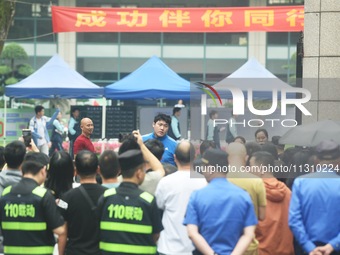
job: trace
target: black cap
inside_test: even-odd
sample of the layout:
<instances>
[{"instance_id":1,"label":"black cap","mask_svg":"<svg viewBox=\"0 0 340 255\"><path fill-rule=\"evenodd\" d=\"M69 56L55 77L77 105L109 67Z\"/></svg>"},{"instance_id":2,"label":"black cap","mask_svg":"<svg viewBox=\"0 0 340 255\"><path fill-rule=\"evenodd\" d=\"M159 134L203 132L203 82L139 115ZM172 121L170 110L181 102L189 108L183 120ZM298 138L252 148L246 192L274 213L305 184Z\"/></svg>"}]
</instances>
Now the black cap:
<instances>
[{"instance_id":1,"label":"black cap","mask_svg":"<svg viewBox=\"0 0 340 255\"><path fill-rule=\"evenodd\" d=\"M195 161L194 164L195 165L204 165L202 164L208 165L212 165L227 166L228 164L228 158L227 160L228 155L225 151L218 149L209 149L207 150L206 150L201 159Z\"/></svg>"},{"instance_id":2,"label":"black cap","mask_svg":"<svg viewBox=\"0 0 340 255\"><path fill-rule=\"evenodd\" d=\"M129 150L123 153L118 156L119 162L121 169L121 171L128 170L129 170L140 165L145 162L144 161L143 156L140 150L132 149L134 150Z\"/></svg>"},{"instance_id":3,"label":"black cap","mask_svg":"<svg viewBox=\"0 0 340 255\"><path fill-rule=\"evenodd\" d=\"M320 142L315 148L316 153L318 158L322 160L332 160L336 159L340 157L340 148L339 144L332 140L327 140Z\"/></svg>"}]
</instances>

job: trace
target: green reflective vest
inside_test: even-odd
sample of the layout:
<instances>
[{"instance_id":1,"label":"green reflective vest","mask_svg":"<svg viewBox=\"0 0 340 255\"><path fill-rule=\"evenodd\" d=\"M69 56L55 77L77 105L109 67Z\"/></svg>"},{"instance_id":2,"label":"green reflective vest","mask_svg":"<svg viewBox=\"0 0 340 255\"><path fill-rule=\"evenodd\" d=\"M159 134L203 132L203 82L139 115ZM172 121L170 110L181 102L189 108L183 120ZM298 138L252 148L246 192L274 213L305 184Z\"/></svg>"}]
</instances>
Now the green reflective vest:
<instances>
[{"instance_id":1,"label":"green reflective vest","mask_svg":"<svg viewBox=\"0 0 340 255\"><path fill-rule=\"evenodd\" d=\"M9 186L3 190L0 206L1 214L1 226L4 238L4 254L34 254L38 255L49 254L49 255L53 253L54 245L54 239L52 231L47 229L47 225L44 219L41 203L42 199L47 191L45 188L39 187L34 188L30 194L14 194L11 192L12 186Z\"/></svg>"},{"instance_id":2,"label":"green reflective vest","mask_svg":"<svg viewBox=\"0 0 340 255\"><path fill-rule=\"evenodd\" d=\"M101 237L99 246L103 254L119 254L123 253L132 254L156 254L156 247L152 237L153 232L151 211L152 209L151 204L154 200L154 196L146 192L143 192L138 189L132 190L131 195L119 194L119 189L113 188L105 191L103 202L101 209L101 218L100 225Z\"/></svg>"}]
</instances>

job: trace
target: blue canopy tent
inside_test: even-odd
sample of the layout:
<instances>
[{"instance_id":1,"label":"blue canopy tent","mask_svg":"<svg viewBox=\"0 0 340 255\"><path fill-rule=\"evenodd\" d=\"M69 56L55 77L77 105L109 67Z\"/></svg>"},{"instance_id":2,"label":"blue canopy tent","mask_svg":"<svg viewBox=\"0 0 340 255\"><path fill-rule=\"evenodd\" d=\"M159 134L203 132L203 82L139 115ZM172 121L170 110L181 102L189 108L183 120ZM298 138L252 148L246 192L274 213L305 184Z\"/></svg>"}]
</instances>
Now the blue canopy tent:
<instances>
[{"instance_id":1,"label":"blue canopy tent","mask_svg":"<svg viewBox=\"0 0 340 255\"><path fill-rule=\"evenodd\" d=\"M5 91L5 95L9 97L22 98L76 98L94 98L103 97L104 89L92 83L70 67L60 56L56 54L45 64L39 69L31 75L18 83L13 85L6 86Z\"/></svg>"},{"instance_id":2,"label":"blue canopy tent","mask_svg":"<svg viewBox=\"0 0 340 255\"><path fill-rule=\"evenodd\" d=\"M153 56L137 69L126 77L119 81L110 85L106 86L104 94L106 98L123 100L126 99L182 99L186 100L190 99L190 82L182 78L178 75L156 56Z\"/></svg>"},{"instance_id":3,"label":"blue canopy tent","mask_svg":"<svg viewBox=\"0 0 340 255\"><path fill-rule=\"evenodd\" d=\"M119 81L105 87L105 91L104 96L109 99L124 100L139 100L148 99L152 100L159 99L170 99L175 100L182 99L188 101L192 98L193 92L201 94L201 91L196 88L196 86L191 85L190 82L182 78L171 69L161 60L157 56L153 56L146 61L146 62L133 72ZM143 130L142 124L139 130ZM182 127L182 131L186 128ZM182 120L187 122L187 119Z\"/></svg>"},{"instance_id":4,"label":"blue canopy tent","mask_svg":"<svg viewBox=\"0 0 340 255\"><path fill-rule=\"evenodd\" d=\"M52 58L39 69L28 77L16 84L7 86L5 88L5 95L9 97L20 98L52 99L53 98L71 98L75 99L80 98L94 98L103 97L104 89L92 83L70 67L59 55L55 54ZM5 117L4 132L6 135L6 118L7 114L6 103L5 104Z\"/></svg>"}]
</instances>

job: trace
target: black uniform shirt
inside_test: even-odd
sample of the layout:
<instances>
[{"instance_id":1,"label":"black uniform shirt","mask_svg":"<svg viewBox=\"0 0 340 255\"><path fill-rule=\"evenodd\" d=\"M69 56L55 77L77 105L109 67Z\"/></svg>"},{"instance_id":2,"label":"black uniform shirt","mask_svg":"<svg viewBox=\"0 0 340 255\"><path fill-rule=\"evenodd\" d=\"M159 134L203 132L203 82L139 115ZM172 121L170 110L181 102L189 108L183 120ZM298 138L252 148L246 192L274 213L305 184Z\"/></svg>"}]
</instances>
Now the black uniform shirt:
<instances>
[{"instance_id":1,"label":"black uniform shirt","mask_svg":"<svg viewBox=\"0 0 340 255\"><path fill-rule=\"evenodd\" d=\"M34 246L38 247L45 246L53 246L55 242L53 234L53 229L60 227L64 224L64 220L57 209L56 203L54 198L50 191L40 187L36 181L30 178L23 178L20 182L15 185L7 187L4 191L0 201L0 220L3 224L7 224L8 228L3 226L4 246L17 247L26 247ZM15 227L16 223L20 225L20 228ZM34 229L37 231L29 231L29 229ZM42 226L46 223L46 227ZM7 228L12 230L6 230Z\"/></svg>"},{"instance_id":2,"label":"black uniform shirt","mask_svg":"<svg viewBox=\"0 0 340 255\"><path fill-rule=\"evenodd\" d=\"M121 245L127 247L137 246L142 248L147 247L149 248L155 246L152 234L160 233L163 228L161 221L160 212L157 206L155 197L147 192L140 190L136 184L129 182L122 182L118 188L107 190L99 200L98 205L98 211L100 215L101 223L101 245L102 254L122 254L119 252L106 252L109 251L102 248L106 245L108 248L112 243L118 247ZM131 252L131 254L136 254L136 252ZM125 253L130 254L127 250ZM107 195L111 193L113 195Z\"/></svg>"}]
</instances>

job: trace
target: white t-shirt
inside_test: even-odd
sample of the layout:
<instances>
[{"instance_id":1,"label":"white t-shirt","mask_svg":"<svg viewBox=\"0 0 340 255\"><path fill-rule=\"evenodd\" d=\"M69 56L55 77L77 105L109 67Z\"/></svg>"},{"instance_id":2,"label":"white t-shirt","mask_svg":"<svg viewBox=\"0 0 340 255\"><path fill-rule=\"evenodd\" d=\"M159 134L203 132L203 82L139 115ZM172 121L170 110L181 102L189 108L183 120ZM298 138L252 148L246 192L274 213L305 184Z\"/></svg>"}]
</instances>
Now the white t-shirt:
<instances>
[{"instance_id":1,"label":"white t-shirt","mask_svg":"<svg viewBox=\"0 0 340 255\"><path fill-rule=\"evenodd\" d=\"M139 187L141 190L146 191L153 195L155 194L155 191L157 186L159 182L162 178L163 177L161 173L157 171L151 171L146 173L145 177L143 182ZM119 183L123 181L123 179L121 175L119 176L118 177L118 181Z\"/></svg>"},{"instance_id":2,"label":"white t-shirt","mask_svg":"<svg viewBox=\"0 0 340 255\"><path fill-rule=\"evenodd\" d=\"M46 142L45 133L45 129L44 124L45 124L42 120L42 118L38 119L36 119L37 128L37 132L42 138L43 139L38 139L38 143L37 146L40 146L45 144Z\"/></svg>"},{"instance_id":3,"label":"white t-shirt","mask_svg":"<svg viewBox=\"0 0 340 255\"><path fill-rule=\"evenodd\" d=\"M207 185L205 178L192 178L189 171L182 171L180 170L161 179L157 187L155 195L156 197L158 207L164 211L162 221L164 229L160 234L160 237L158 243L158 252L170 255L191 255L194 248L192 242L188 237L186 228L183 224L183 222L188 203L191 193L195 190L200 189Z\"/></svg>"},{"instance_id":4,"label":"white t-shirt","mask_svg":"<svg viewBox=\"0 0 340 255\"><path fill-rule=\"evenodd\" d=\"M153 195L155 194L155 191L157 186L159 182L163 177L161 173L157 171L151 171L147 173L146 174L143 182L139 187L140 189L148 192Z\"/></svg>"}]
</instances>

